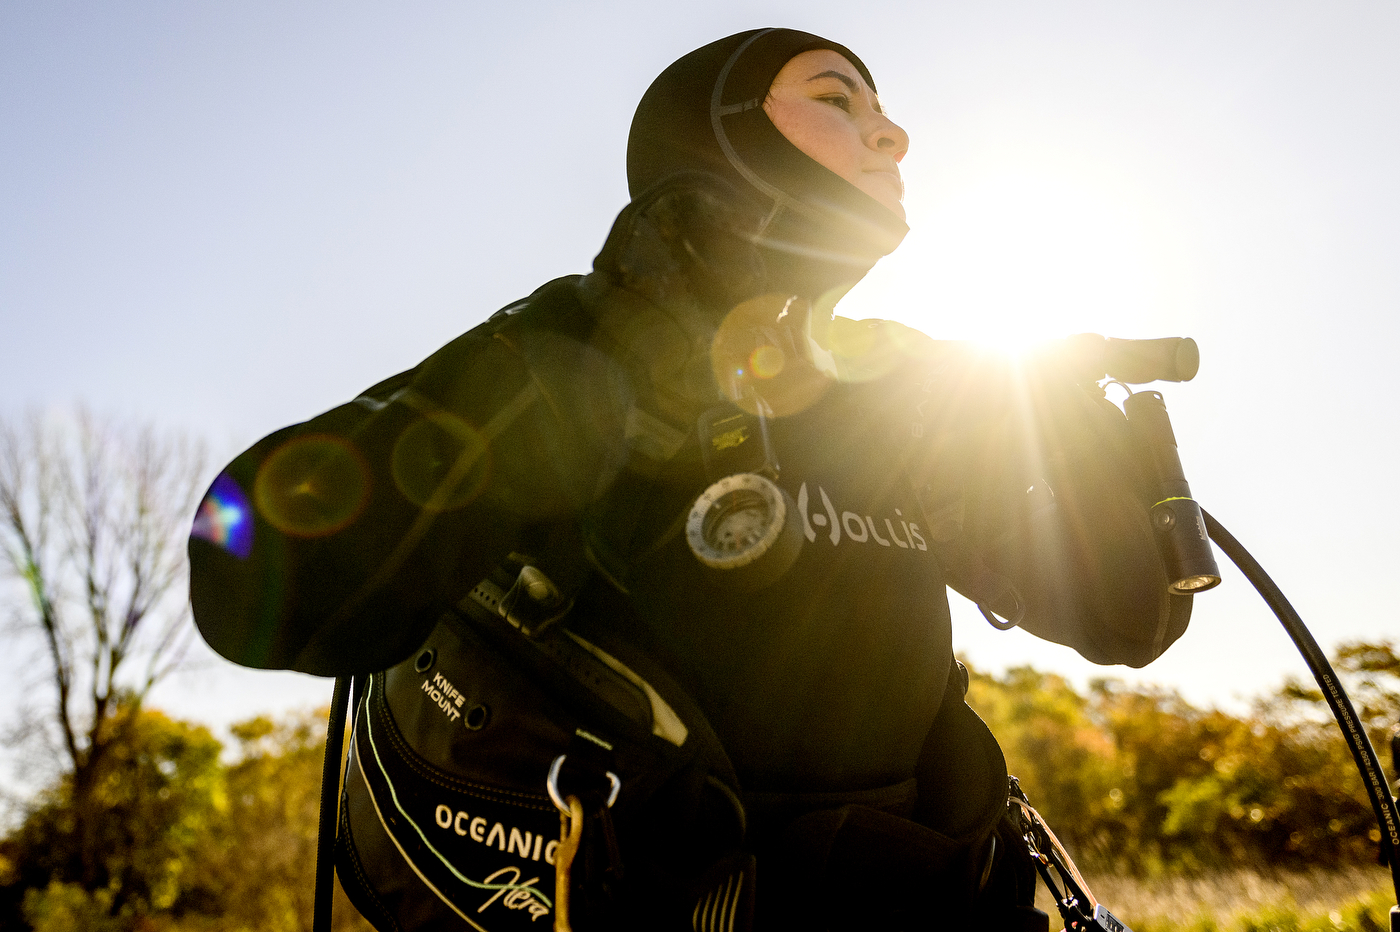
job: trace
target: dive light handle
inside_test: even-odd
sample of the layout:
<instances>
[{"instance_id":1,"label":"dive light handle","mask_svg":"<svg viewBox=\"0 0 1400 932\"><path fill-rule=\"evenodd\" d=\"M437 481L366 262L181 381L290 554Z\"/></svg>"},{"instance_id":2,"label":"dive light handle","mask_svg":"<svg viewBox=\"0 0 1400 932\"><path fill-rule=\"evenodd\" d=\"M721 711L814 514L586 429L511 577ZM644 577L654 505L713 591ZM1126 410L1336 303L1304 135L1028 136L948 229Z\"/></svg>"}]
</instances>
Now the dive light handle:
<instances>
[{"instance_id":1,"label":"dive light handle","mask_svg":"<svg viewBox=\"0 0 1400 932\"><path fill-rule=\"evenodd\" d=\"M1183 382L1192 380L1198 371L1200 360L1199 350L1194 340L1188 337L1175 337L1151 339L1127 339L1111 338L1091 333L1083 333L1060 339L1050 344L1049 356L1068 368L1078 382L1096 382L1105 378L1128 384L1143 384L1155 381Z\"/></svg>"},{"instance_id":2,"label":"dive light handle","mask_svg":"<svg viewBox=\"0 0 1400 932\"><path fill-rule=\"evenodd\" d=\"M1103 363L1106 376L1123 382L1138 384L1153 381L1168 381L1177 382L1190 381L1198 372L1200 359L1198 346L1192 338L1128 339L1104 338Z\"/></svg>"},{"instance_id":3,"label":"dive light handle","mask_svg":"<svg viewBox=\"0 0 1400 932\"><path fill-rule=\"evenodd\" d=\"M1149 457L1155 471L1157 491L1150 515L1155 537L1167 569L1170 591L1175 594L1190 594L1207 590L1219 584L1221 580L1200 506L1192 497L1180 460L1176 441L1162 395L1154 390L1132 393L1123 403L1130 430L1140 449Z\"/></svg>"}]
</instances>

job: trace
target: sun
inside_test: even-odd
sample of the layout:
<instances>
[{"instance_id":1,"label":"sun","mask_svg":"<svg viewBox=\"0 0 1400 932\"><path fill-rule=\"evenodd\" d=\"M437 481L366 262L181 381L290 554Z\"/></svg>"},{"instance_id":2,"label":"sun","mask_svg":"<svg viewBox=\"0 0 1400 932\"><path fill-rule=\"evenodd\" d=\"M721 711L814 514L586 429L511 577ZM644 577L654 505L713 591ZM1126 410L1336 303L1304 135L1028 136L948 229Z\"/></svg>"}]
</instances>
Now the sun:
<instances>
[{"instance_id":1,"label":"sun","mask_svg":"<svg viewBox=\"0 0 1400 932\"><path fill-rule=\"evenodd\" d=\"M935 182L935 194L926 204L911 204L911 232L898 252L886 258L840 306L842 316L894 318L939 339L975 340L1014 353L1046 340L1084 332L1131 338L1188 335L1194 303L1194 267L1176 210L1138 180L1100 165L1029 158L1023 163L1005 160L951 173Z\"/></svg>"}]
</instances>

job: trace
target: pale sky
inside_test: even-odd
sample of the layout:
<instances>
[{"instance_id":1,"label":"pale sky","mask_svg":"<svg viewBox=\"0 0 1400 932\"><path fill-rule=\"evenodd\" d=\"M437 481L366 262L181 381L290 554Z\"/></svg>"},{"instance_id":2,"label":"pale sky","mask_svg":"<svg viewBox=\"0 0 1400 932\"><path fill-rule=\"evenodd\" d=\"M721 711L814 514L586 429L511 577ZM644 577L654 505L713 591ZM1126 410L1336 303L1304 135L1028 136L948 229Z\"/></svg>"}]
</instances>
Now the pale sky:
<instances>
[{"instance_id":1,"label":"pale sky","mask_svg":"<svg viewBox=\"0 0 1400 932\"><path fill-rule=\"evenodd\" d=\"M0 9L0 411L76 405L200 433L225 459L263 434L331 407L419 359L548 278L586 270L626 195L623 156L631 110L650 81L668 62L711 39L764 24L804 28L849 45L872 68L887 108L913 138L904 166L911 236L841 306L847 317L897 317L936 337L1031 338L1091 331L1119 337L1194 336L1202 352L1201 376L1164 391L1195 496L1256 554L1328 649L1343 639L1400 635L1393 583L1400 560L1400 505L1390 491L1400 446L1390 384L1400 311L1400 8L1389 2L932 2L855 5L848 2L355 3L16 2ZM1262 601L1230 566L1222 587L1198 598L1190 632L1144 672L1091 667L1065 648L989 628L975 613L956 607L957 645L985 670L1026 662L1076 678L1110 674L1174 686L1199 703L1230 703L1307 671ZM156 695L169 711L221 723L255 711L325 702L330 682L286 674L247 673L213 660Z\"/></svg>"}]
</instances>

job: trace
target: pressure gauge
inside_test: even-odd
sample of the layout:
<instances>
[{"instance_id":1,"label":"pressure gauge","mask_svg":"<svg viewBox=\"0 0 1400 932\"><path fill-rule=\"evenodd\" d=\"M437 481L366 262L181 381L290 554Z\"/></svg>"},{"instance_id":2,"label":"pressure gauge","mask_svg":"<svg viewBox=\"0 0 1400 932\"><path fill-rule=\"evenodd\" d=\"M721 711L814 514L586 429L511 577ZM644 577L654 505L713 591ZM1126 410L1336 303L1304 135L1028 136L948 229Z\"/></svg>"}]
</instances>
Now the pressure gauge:
<instances>
[{"instance_id":1,"label":"pressure gauge","mask_svg":"<svg viewBox=\"0 0 1400 932\"><path fill-rule=\"evenodd\" d=\"M801 547L802 534L797 525L796 507L787 494L767 477L754 473L736 473L713 483L695 501L686 521L686 537L691 550L704 565L725 573L715 581L748 589L766 585L791 567Z\"/></svg>"}]
</instances>

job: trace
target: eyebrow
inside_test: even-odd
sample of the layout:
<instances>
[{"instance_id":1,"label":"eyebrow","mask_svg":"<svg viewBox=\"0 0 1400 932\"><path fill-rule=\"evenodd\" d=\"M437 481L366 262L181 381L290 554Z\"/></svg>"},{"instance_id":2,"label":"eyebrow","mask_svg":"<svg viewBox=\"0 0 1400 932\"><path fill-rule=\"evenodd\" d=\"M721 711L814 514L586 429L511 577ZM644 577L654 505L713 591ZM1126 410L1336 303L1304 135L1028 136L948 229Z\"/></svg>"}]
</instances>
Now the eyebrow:
<instances>
[{"instance_id":1,"label":"eyebrow","mask_svg":"<svg viewBox=\"0 0 1400 932\"><path fill-rule=\"evenodd\" d=\"M828 70L808 78L809 82L824 78L833 78L837 79L847 86L853 93L859 89L857 83L847 75L838 71L832 70Z\"/></svg>"},{"instance_id":2,"label":"eyebrow","mask_svg":"<svg viewBox=\"0 0 1400 932\"><path fill-rule=\"evenodd\" d=\"M842 83L853 93L859 93L860 88L856 81L844 73L834 70L827 70L809 78L808 82L815 81L824 78L833 78L838 80ZM871 95L874 103L873 109L878 113L884 113L877 96Z\"/></svg>"}]
</instances>

